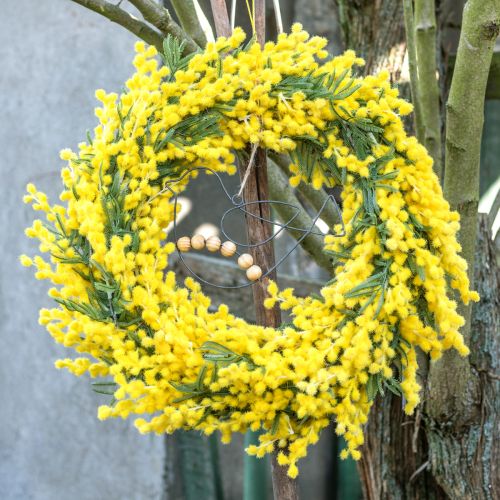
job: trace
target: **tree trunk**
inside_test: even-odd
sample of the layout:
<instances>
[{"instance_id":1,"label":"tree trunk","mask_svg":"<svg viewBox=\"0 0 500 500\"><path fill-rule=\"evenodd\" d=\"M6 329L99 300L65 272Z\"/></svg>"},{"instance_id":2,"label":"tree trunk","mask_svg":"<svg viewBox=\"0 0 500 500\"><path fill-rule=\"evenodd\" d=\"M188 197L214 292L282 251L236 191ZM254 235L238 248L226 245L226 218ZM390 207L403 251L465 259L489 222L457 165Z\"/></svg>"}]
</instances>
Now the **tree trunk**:
<instances>
[{"instance_id":1,"label":"tree trunk","mask_svg":"<svg viewBox=\"0 0 500 500\"><path fill-rule=\"evenodd\" d=\"M488 217L484 214L479 214L475 271L475 280L482 301L473 307L470 365L474 376L474 385L478 391L476 396L468 401L467 419L459 419L460 424L444 419L432 418L418 410L414 417L409 418L404 415L400 399L392 396L377 400L372 409L366 432L367 437L359 469L363 483L365 499L467 499L471 500L494 499L500 490L500 477L498 469L500 450L497 437L500 429L500 401L498 396L500 387L499 367L500 344L498 336L500 329L500 297L498 293L500 285L500 271L497 264L495 249L488 226Z\"/></svg>"},{"instance_id":2,"label":"tree trunk","mask_svg":"<svg viewBox=\"0 0 500 500\"><path fill-rule=\"evenodd\" d=\"M471 371L471 384L475 390L468 393L472 395L461 403L467 409L459 417L447 415L441 419L429 418L426 432L430 447L429 457L432 471L437 480L451 498L476 500L497 498L500 491L500 477L499 472L500 448L498 438L500 427L500 378L498 374L500 349L499 333L500 329L500 297L498 293L500 286L500 271L497 263L495 246L488 227L488 217L484 214L479 214L479 219L474 270L476 286L481 297L481 302L473 306L471 321L471 353L469 360Z\"/></svg>"},{"instance_id":3,"label":"tree trunk","mask_svg":"<svg viewBox=\"0 0 500 500\"><path fill-rule=\"evenodd\" d=\"M364 497L370 500L387 499L403 499L436 500L448 498L491 499L500 488L496 465L499 453L494 437L499 427L498 376L494 374L498 366L498 340L495 336L499 328L498 268L485 217L480 219L475 270L481 301L473 310L470 366L474 374L472 395L466 403L467 417L459 419L460 427L434 413L432 418L425 413L425 407L419 407L411 418L404 414L401 399L390 394L374 403L365 432L366 440L358 467L363 485ZM368 0L337 0L345 47L353 49L366 60L365 73L372 73L382 69L389 70L393 83L399 83L406 46L402 3L398 0L382 0L375 2ZM420 360L422 385L426 389L427 358L422 355ZM409 98L408 86L399 85L402 94ZM430 399L427 387L423 400Z\"/></svg>"},{"instance_id":4,"label":"tree trunk","mask_svg":"<svg viewBox=\"0 0 500 500\"><path fill-rule=\"evenodd\" d=\"M338 15L345 49L352 49L365 60L364 74L373 74L385 70L389 71L391 83L397 86L402 96L410 100L409 74L403 72L403 64L406 52L406 37L403 10L403 2L399 0L336 0L338 8ZM410 115L403 118L406 128L414 132L413 120Z\"/></svg>"},{"instance_id":5,"label":"tree trunk","mask_svg":"<svg viewBox=\"0 0 500 500\"><path fill-rule=\"evenodd\" d=\"M337 0L340 22L345 48L354 49L358 55L364 58L366 63L364 70L366 74L372 74L384 69L390 72L393 83L399 83L406 49L406 41L403 14L403 6L401 0L380 0L376 1L368 0Z\"/></svg>"}]
</instances>

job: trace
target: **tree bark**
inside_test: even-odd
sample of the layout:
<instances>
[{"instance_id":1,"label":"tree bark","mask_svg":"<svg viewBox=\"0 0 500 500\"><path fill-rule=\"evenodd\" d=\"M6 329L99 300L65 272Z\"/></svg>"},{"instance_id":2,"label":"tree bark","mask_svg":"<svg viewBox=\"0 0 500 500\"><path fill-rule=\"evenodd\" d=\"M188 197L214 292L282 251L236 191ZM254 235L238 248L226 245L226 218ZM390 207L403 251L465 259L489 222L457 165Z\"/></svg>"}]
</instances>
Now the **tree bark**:
<instances>
[{"instance_id":1,"label":"tree bark","mask_svg":"<svg viewBox=\"0 0 500 500\"><path fill-rule=\"evenodd\" d=\"M375 2L371 0L337 0L340 24L342 29L345 48L354 49L359 56L364 58L366 63L364 70L366 74L372 74L384 69L390 72L392 82L397 83L400 79L406 48L406 42L403 13L403 3L399 0L380 0Z\"/></svg>"},{"instance_id":2,"label":"tree bark","mask_svg":"<svg viewBox=\"0 0 500 500\"><path fill-rule=\"evenodd\" d=\"M499 472L500 448L498 438L500 427L500 381L499 370L500 340L498 334L500 330L500 297L498 293L500 286L500 270L497 263L495 246L488 228L488 219L486 214L479 214L476 257L474 272L478 290L481 296L481 302L473 306L471 321L471 354L468 359L471 373L469 384L476 389L461 401L465 408L459 416L446 413L446 407L442 407L443 414L440 419L429 417L426 431L430 447L430 461L433 474L450 498L477 500L498 498L500 490L500 477ZM449 372L447 378L454 378L454 373Z\"/></svg>"},{"instance_id":3,"label":"tree bark","mask_svg":"<svg viewBox=\"0 0 500 500\"><path fill-rule=\"evenodd\" d=\"M406 38L406 42L410 81L411 97L414 108L413 117L414 115L414 129L417 137L420 142L423 142L423 130L421 104L420 103L419 95L417 59L415 28L415 18L413 10L413 0L403 0L403 6Z\"/></svg>"},{"instance_id":4,"label":"tree bark","mask_svg":"<svg viewBox=\"0 0 500 500\"><path fill-rule=\"evenodd\" d=\"M436 23L435 4L434 0L415 0L415 34L418 63L418 88L419 108L422 114L423 136L423 143L434 161L434 170L440 179L442 175L441 117L440 112L440 92L437 77L437 63L436 36L437 32Z\"/></svg>"},{"instance_id":5,"label":"tree bark","mask_svg":"<svg viewBox=\"0 0 500 500\"><path fill-rule=\"evenodd\" d=\"M476 262L474 268L475 280L482 301L472 307L471 330L471 353L469 360L472 377L471 383L477 390L461 404L467 404L467 410L456 418L444 413L445 419L429 418L427 433L430 445L430 460L435 477L451 498L482 499L496 499L500 488L500 479L498 471L500 452L498 437L500 429L499 368L500 343L498 335L500 328L500 297L498 293L500 285L500 271L497 264L495 247L488 229L488 220L486 214L479 214L477 241Z\"/></svg>"},{"instance_id":6,"label":"tree bark","mask_svg":"<svg viewBox=\"0 0 500 500\"><path fill-rule=\"evenodd\" d=\"M405 27L403 2L399 0L336 0L338 7L338 15L345 49L354 49L358 55L365 60L364 75L372 74L385 70L389 71L391 83L398 86L401 96L410 100L411 94L408 76L402 72L407 47ZM412 116L405 116L403 120L407 128L414 132L414 125Z\"/></svg>"}]
</instances>

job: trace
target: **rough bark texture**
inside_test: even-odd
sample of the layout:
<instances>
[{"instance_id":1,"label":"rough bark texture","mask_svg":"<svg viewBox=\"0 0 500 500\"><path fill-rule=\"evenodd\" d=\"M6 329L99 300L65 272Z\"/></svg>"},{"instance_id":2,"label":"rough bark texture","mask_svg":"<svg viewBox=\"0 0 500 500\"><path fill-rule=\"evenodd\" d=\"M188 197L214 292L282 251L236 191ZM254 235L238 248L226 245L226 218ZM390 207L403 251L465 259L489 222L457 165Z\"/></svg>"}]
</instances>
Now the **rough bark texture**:
<instances>
[{"instance_id":1,"label":"rough bark texture","mask_svg":"<svg viewBox=\"0 0 500 500\"><path fill-rule=\"evenodd\" d=\"M401 74L402 64L406 49L406 42L403 15L403 6L401 0L337 0L340 21L345 47L356 50L357 54L365 59L366 64L364 69L367 74L377 72L385 68L390 72L393 83L398 82Z\"/></svg>"},{"instance_id":2,"label":"rough bark texture","mask_svg":"<svg viewBox=\"0 0 500 500\"><path fill-rule=\"evenodd\" d=\"M391 83L398 86L401 96L409 100L411 95L408 75L402 75L407 45L406 40L403 3L401 0L336 0L344 45L344 49L353 49L366 61L362 71L366 74L373 74L385 70L389 71ZM406 116L404 120L405 126L413 132L413 116Z\"/></svg>"},{"instance_id":3,"label":"rough bark texture","mask_svg":"<svg viewBox=\"0 0 500 500\"><path fill-rule=\"evenodd\" d=\"M499 396L500 384L499 365L500 343L498 334L500 330L500 297L498 292L500 285L500 272L496 260L495 248L488 227L488 220L486 214L479 214L479 220L475 269L475 280L482 302L473 306L471 324L471 354L469 358L471 372L469 384L477 390L466 395L466 411L458 416L446 414L440 420L428 418L427 433L430 449L430 461L434 475L450 498L478 500L498 498L500 490L500 478L499 471L500 447L498 439L500 428L500 400Z\"/></svg>"},{"instance_id":4,"label":"rough bark texture","mask_svg":"<svg viewBox=\"0 0 500 500\"><path fill-rule=\"evenodd\" d=\"M411 417L406 416L403 411L401 398L386 395L384 399L378 399L372 407L369 423L366 432L366 440L363 450L363 456L360 462L359 470L363 485L364 497L369 500L387 499L438 500L448 498L437 484L435 479L429 472L430 464L427 458L428 454L428 445L424 434L421 430L423 423L421 410Z\"/></svg>"},{"instance_id":5,"label":"rough bark texture","mask_svg":"<svg viewBox=\"0 0 500 500\"><path fill-rule=\"evenodd\" d=\"M498 435L500 430L499 365L500 297L498 293L500 282L500 274L495 255L495 247L488 229L487 215L481 214L479 218L478 238L475 271L475 280L482 299L473 309L472 316L471 354L469 358L472 375L471 383L477 392L470 392L463 403L468 410L456 418L445 415L433 418L419 411L411 418L404 415L400 399L392 396L377 400L372 409L366 433L366 441L359 469L364 487L365 499L415 499L419 500L444 499L494 499L500 490L500 477L498 469L500 454ZM433 392L432 385L426 398Z\"/></svg>"}]
</instances>

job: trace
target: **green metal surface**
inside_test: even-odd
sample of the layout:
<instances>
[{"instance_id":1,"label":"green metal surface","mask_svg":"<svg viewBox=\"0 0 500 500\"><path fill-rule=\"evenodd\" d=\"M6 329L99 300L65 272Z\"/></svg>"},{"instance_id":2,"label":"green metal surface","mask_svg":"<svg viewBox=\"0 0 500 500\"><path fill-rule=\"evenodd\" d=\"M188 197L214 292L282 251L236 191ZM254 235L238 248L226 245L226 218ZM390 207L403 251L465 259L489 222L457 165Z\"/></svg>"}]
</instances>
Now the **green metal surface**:
<instances>
[{"instance_id":1,"label":"green metal surface","mask_svg":"<svg viewBox=\"0 0 500 500\"><path fill-rule=\"evenodd\" d=\"M245 452L244 461L243 500L267 500L268 485L270 474L270 461L268 455L260 459L253 456L249 456ZM259 432L248 431L245 436L245 448L252 444L259 444L258 440Z\"/></svg>"}]
</instances>

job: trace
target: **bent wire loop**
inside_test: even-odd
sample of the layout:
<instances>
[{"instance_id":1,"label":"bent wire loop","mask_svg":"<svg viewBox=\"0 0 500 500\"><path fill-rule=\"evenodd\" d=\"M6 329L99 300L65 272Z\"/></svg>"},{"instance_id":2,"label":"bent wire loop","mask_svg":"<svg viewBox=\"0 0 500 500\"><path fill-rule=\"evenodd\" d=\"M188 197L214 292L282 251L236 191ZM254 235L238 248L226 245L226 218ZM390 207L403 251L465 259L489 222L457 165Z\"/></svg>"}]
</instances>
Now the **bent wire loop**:
<instances>
[{"instance_id":1,"label":"bent wire loop","mask_svg":"<svg viewBox=\"0 0 500 500\"><path fill-rule=\"evenodd\" d=\"M225 239L232 242L237 246L249 249L263 245L273 240L285 229L293 230L302 234L286 254L281 257L270 269L264 270L259 280L263 279L279 267L295 250L307 236L312 235L327 236L313 228L330 201L334 204L342 229L340 233L329 233L336 237L345 236L345 228L340 209L333 195L328 195L308 228L299 228L291 225L300 213L301 208L293 204L276 200L262 200L247 202L238 194L230 195L219 174L211 168L205 167L196 167L183 174L178 178L167 181L163 189L169 191L173 198L174 209L173 230L174 241L177 241L177 227L178 195L171 186L181 181L186 177L198 171L204 171L213 174L217 179L232 207L225 211L221 218L220 225L221 232ZM262 241L253 244L243 243L235 240L228 235L224 227L225 220L233 211L238 211L246 216L277 226L279 229L268 238ZM247 207L258 204L281 205L295 209L295 213L287 222L283 223L265 218L250 212ZM190 274L202 283L216 288L227 289L241 289L252 285L256 281L251 281L237 285L219 285L206 280L193 271L183 258L182 252L176 247L179 259Z\"/></svg>"}]
</instances>

